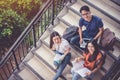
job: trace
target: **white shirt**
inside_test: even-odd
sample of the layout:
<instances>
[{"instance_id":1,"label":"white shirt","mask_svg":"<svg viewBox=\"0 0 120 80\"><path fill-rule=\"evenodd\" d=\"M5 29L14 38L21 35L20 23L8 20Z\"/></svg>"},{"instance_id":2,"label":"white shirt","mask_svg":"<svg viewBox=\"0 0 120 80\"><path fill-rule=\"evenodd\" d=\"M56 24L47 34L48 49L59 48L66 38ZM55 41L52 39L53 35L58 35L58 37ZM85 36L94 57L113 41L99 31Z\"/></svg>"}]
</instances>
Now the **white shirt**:
<instances>
[{"instance_id":1,"label":"white shirt","mask_svg":"<svg viewBox=\"0 0 120 80\"><path fill-rule=\"evenodd\" d=\"M60 45L56 44L54 44L57 51L61 52L59 53L63 53L69 48L70 48L69 42L66 40L62 38L61 40L61 44Z\"/></svg>"}]
</instances>

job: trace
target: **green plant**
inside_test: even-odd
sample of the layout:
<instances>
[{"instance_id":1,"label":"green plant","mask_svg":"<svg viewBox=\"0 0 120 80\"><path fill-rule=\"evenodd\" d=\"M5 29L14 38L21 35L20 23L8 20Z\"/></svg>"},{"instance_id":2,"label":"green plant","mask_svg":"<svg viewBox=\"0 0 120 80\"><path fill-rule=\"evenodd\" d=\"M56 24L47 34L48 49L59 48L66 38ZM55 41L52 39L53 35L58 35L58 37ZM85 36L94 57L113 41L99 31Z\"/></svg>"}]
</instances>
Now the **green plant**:
<instances>
[{"instance_id":1,"label":"green plant","mask_svg":"<svg viewBox=\"0 0 120 80\"><path fill-rule=\"evenodd\" d=\"M15 34L16 36L18 32L18 36L20 34L27 25L29 23L24 19L26 18L24 18L19 15L14 11L10 9L8 10L4 10L0 15L0 39L4 37L9 37Z\"/></svg>"}]
</instances>

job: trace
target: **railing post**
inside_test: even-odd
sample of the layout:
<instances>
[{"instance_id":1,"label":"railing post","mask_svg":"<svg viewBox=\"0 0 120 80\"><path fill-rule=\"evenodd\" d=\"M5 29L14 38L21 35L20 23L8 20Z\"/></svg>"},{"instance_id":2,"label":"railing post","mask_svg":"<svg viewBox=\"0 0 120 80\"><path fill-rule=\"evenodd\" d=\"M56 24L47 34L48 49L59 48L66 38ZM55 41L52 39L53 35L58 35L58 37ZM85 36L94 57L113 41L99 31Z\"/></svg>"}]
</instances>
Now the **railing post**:
<instances>
[{"instance_id":1,"label":"railing post","mask_svg":"<svg viewBox=\"0 0 120 80\"><path fill-rule=\"evenodd\" d=\"M36 44L36 35L35 30L35 26L33 24L32 34L33 32L33 42L35 49L37 47Z\"/></svg>"},{"instance_id":2,"label":"railing post","mask_svg":"<svg viewBox=\"0 0 120 80\"><path fill-rule=\"evenodd\" d=\"M14 58L17 69L20 70L19 65L17 61L17 59L15 55L14 51L12 51L13 53Z\"/></svg>"},{"instance_id":3,"label":"railing post","mask_svg":"<svg viewBox=\"0 0 120 80\"><path fill-rule=\"evenodd\" d=\"M102 80L119 80L114 78L118 78L119 75L116 73L120 71L120 58L119 60L115 60L115 61L109 70L105 75L106 76L103 76Z\"/></svg>"},{"instance_id":4,"label":"railing post","mask_svg":"<svg viewBox=\"0 0 120 80\"><path fill-rule=\"evenodd\" d=\"M54 25L54 11L55 7L54 9L55 5L55 1L53 0L52 1L52 19L51 17L52 21L52 25Z\"/></svg>"}]
</instances>

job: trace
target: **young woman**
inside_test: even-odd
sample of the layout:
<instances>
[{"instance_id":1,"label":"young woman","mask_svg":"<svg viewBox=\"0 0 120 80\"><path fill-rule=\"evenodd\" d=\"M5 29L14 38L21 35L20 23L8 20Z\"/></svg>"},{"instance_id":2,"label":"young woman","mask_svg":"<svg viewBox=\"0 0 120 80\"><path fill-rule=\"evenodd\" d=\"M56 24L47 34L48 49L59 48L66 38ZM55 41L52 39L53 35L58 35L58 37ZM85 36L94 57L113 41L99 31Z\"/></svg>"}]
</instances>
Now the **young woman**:
<instances>
[{"instance_id":1,"label":"young woman","mask_svg":"<svg viewBox=\"0 0 120 80\"><path fill-rule=\"evenodd\" d=\"M88 42L85 49L85 53L83 53L83 57L81 57L75 58L74 62L79 63L77 62L84 61L83 63L83 67L88 69L91 71L85 72L85 77L84 78L88 79L86 80L91 80L93 77L95 72L99 70L101 67L103 63L102 59L101 61L102 57L102 53L99 51L98 46L96 42L97 41L92 41ZM73 75L73 79L71 80L77 80L81 78L83 76L79 76L81 75L76 71L73 69L71 71ZM73 67L75 67L74 64ZM97 62L97 66L96 64Z\"/></svg>"},{"instance_id":2,"label":"young woman","mask_svg":"<svg viewBox=\"0 0 120 80\"><path fill-rule=\"evenodd\" d=\"M60 37L59 33L57 32L53 32L50 37L50 46L51 50L55 51L56 54L54 60L54 64L57 68L57 72L53 79L53 80L57 80L61 75L63 71L66 66L66 65L70 63L71 55L70 50L70 46L68 42L66 42L68 41Z\"/></svg>"}]
</instances>

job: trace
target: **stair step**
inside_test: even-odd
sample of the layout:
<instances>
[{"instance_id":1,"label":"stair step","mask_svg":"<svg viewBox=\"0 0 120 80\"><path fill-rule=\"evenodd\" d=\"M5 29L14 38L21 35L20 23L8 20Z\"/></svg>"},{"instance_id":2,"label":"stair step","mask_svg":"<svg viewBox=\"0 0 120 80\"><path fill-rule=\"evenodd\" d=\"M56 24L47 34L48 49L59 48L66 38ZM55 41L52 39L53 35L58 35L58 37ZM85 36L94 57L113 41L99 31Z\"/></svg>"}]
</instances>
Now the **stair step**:
<instances>
[{"instance_id":1,"label":"stair step","mask_svg":"<svg viewBox=\"0 0 120 80\"><path fill-rule=\"evenodd\" d=\"M46 36L47 38L49 34L49 30L47 29L40 38L40 40L42 40L46 39Z\"/></svg>"},{"instance_id":2,"label":"stair step","mask_svg":"<svg viewBox=\"0 0 120 80\"><path fill-rule=\"evenodd\" d=\"M106 57L105 64L102 66L108 71L114 62L114 61L111 57L107 55Z\"/></svg>"},{"instance_id":3,"label":"stair step","mask_svg":"<svg viewBox=\"0 0 120 80\"><path fill-rule=\"evenodd\" d=\"M118 11L120 11L120 5L116 5L116 3L112 2L115 0L100 0L102 1L108 5L112 7ZM120 0L118 0L118 1L119 1Z\"/></svg>"},{"instance_id":4,"label":"stair step","mask_svg":"<svg viewBox=\"0 0 120 80\"><path fill-rule=\"evenodd\" d=\"M87 2L89 4L93 6L100 11L113 19L119 23L120 23L120 19L119 18L120 12L114 8L109 5L105 3L101 0L96 0L98 1L92 0L86 0L88 1L84 1ZM108 0L108 2L109 2L109 1Z\"/></svg>"},{"instance_id":5,"label":"stair step","mask_svg":"<svg viewBox=\"0 0 120 80\"><path fill-rule=\"evenodd\" d=\"M120 0L110 0L113 2L119 6L120 6Z\"/></svg>"},{"instance_id":6,"label":"stair step","mask_svg":"<svg viewBox=\"0 0 120 80\"><path fill-rule=\"evenodd\" d=\"M35 53L45 60L47 63L48 61L48 64L52 66L53 67L54 67L53 62L53 61L55 54L54 52L44 45L43 44L40 48L35 51Z\"/></svg>"},{"instance_id":7,"label":"stair step","mask_svg":"<svg viewBox=\"0 0 120 80\"><path fill-rule=\"evenodd\" d=\"M116 42L114 48L113 46L114 50L112 53L113 53L113 56L114 54L117 58L118 57L120 56L120 42Z\"/></svg>"},{"instance_id":8,"label":"stair step","mask_svg":"<svg viewBox=\"0 0 120 80\"><path fill-rule=\"evenodd\" d=\"M18 77L19 76L24 80L40 80L33 74L35 73L32 73L26 66L23 70L18 73Z\"/></svg>"},{"instance_id":9,"label":"stair step","mask_svg":"<svg viewBox=\"0 0 120 80\"><path fill-rule=\"evenodd\" d=\"M66 21L66 22L72 24L70 25L74 25L78 27L79 25L78 26L79 22L80 16L77 15L73 12L69 10L67 14L62 17L62 19Z\"/></svg>"},{"instance_id":10,"label":"stair step","mask_svg":"<svg viewBox=\"0 0 120 80\"><path fill-rule=\"evenodd\" d=\"M65 30L68 26L61 22L59 24L55 26L56 27L52 29L55 31L57 31L60 35L64 35L63 34Z\"/></svg>"},{"instance_id":11,"label":"stair step","mask_svg":"<svg viewBox=\"0 0 120 80\"><path fill-rule=\"evenodd\" d=\"M45 80L52 80L52 79L55 74L55 72L50 69L49 68L48 66L44 64L41 60L34 56L31 60L26 63L35 71Z\"/></svg>"}]
</instances>

